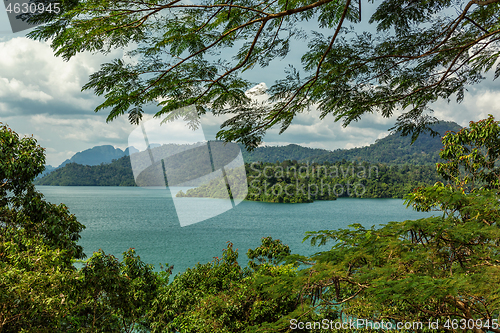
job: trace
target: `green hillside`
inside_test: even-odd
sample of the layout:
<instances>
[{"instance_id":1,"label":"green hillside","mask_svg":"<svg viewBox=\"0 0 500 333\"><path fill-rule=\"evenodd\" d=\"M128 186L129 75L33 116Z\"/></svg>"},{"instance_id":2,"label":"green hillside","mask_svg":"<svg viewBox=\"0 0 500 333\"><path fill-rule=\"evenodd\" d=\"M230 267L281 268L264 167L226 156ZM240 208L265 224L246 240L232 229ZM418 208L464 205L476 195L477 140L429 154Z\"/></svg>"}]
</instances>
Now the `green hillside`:
<instances>
[{"instance_id":1,"label":"green hillside","mask_svg":"<svg viewBox=\"0 0 500 333\"><path fill-rule=\"evenodd\" d=\"M282 162L286 160L304 160L330 153L328 150L322 149L303 147L296 144L290 144L286 146L280 146L258 147L252 151L247 151L241 144L240 146L245 163L260 162L269 162L273 163L278 161Z\"/></svg>"},{"instance_id":2,"label":"green hillside","mask_svg":"<svg viewBox=\"0 0 500 333\"><path fill-rule=\"evenodd\" d=\"M73 163L66 164L65 166L54 171L40 179L35 180L35 185L70 186L136 186L133 175L129 156L125 156L108 164L103 164L95 166L84 165Z\"/></svg>"},{"instance_id":3,"label":"green hillside","mask_svg":"<svg viewBox=\"0 0 500 333\"><path fill-rule=\"evenodd\" d=\"M255 162L245 165L248 187L248 193L245 200L284 203L301 203L312 202L316 200L334 200L338 197L379 198L401 198L416 187L427 186L443 180L432 166L395 165L389 166L382 164L349 162L337 163L310 164L286 161L281 163L261 163ZM177 193L176 197L196 197L227 198L228 194L224 178L218 178L202 186ZM231 187L232 197L243 199L245 194L246 186L236 186L246 184L240 180L234 180L242 173L227 171L228 183L237 185Z\"/></svg>"},{"instance_id":4,"label":"green hillside","mask_svg":"<svg viewBox=\"0 0 500 333\"><path fill-rule=\"evenodd\" d=\"M411 144L411 136L403 137L396 133L387 136L366 147L349 149L340 149L333 151L303 147L293 144L281 147L259 147L250 152L242 149L244 159L246 163L257 162L282 162L286 160L294 160L302 162L317 163L342 161L344 159L347 161L363 161L375 163L423 165L433 165L439 161L439 152L442 147L441 138L447 131L457 131L461 129L459 125L453 122L442 121L431 127L441 135L433 137L427 134L421 134L415 143Z\"/></svg>"}]
</instances>

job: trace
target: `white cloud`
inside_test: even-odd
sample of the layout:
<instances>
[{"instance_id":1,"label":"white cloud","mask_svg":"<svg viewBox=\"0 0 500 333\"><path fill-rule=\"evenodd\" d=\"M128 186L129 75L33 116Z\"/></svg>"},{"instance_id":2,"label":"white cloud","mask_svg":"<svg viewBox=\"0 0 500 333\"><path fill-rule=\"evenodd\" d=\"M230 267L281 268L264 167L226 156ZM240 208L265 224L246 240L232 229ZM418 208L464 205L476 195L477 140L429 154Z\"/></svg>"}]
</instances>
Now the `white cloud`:
<instances>
[{"instance_id":1,"label":"white cloud","mask_svg":"<svg viewBox=\"0 0 500 333\"><path fill-rule=\"evenodd\" d=\"M53 99L53 97L44 92L39 90L39 86L31 84L26 85L25 83L13 78L10 80L7 78L0 78L0 98L14 100L12 101L26 99L38 102L45 103Z\"/></svg>"},{"instance_id":2,"label":"white cloud","mask_svg":"<svg viewBox=\"0 0 500 333\"><path fill-rule=\"evenodd\" d=\"M481 84L470 91L465 93L463 102L459 104L454 101L448 103L442 100L435 103L432 107L435 110L433 115L439 119L456 121L455 122L462 126L468 126L470 121L476 121L487 118L488 114L492 114L495 118L500 120L500 91L496 91L489 89L481 90ZM489 82L484 82L485 85L492 84Z\"/></svg>"},{"instance_id":3,"label":"white cloud","mask_svg":"<svg viewBox=\"0 0 500 333\"><path fill-rule=\"evenodd\" d=\"M16 114L30 114L43 112L53 114L59 114L81 112L87 113L95 108L100 100L90 92L81 92L81 88L88 80L89 75L98 70L100 64L111 57L121 57L123 51L115 51L107 58L99 54L95 55L87 53L79 54L67 62L61 58L55 57L48 42L35 41L22 37L18 37L4 42L0 42L0 96L4 104L1 110L4 115L15 110Z\"/></svg>"},{"instance_id":4,"label":"white cloud","mask_svg":"<svg viewBox=\"0 0 500 333\"><path fill-rule=\"evenodd\" d=\"M130 133L135 127L129 124L126 118L120 118L110 123L105 123L105 116L92 114L85 116L78 115L68 116L41 114L38 115L17 117L2 117L1 121L9 125L16 132L29 135L34 134L34 136L42 147L46 148L47 159L47 163L56 166L71 156L76 152L85 150L94 146L110 144L123 150L127 147L127 138Z\"/></svg>"},{"instance_id":5,"label":"white cloud","mask_svg":"<svg viewBox=\"0 0 500 333\"><path fill-rule=\"evenodd\" d=\"M366 114L359 122L353 122L346 127L343 127L341 122L335 122L333 116L328 116L321 120L319 117L320 113L314 105L310 111L298 114L289 127L283 134L279 135L279 129L273 129L269 131L265 138L266 145L285 145L289 143L294 143L313 148L321 148L330 150L339 149L346 149L365 146L374 143L376 139L383 137L389 134L388 130L394 125L395 118L387 119L378 114Z\"/></svg>"},{"instance_id":6,"label":"white cloud","mask_svg":"<svg viewBox=\"0 0 500 333\"><path fill-rule=\"evenodd\" d=\"M57 132L62 139L73 139L82 142L86 142L105 141L109 139L121 139L132 130L132 126L127 122L125 118L116 119L113 123L106 123L103 117L94 115L81 118L62 118L59 116L52 116L43 114L31 116L31 124L34 129L38 131L42 131L49 128L53 133Z\"/></svg>"}]
</instances>

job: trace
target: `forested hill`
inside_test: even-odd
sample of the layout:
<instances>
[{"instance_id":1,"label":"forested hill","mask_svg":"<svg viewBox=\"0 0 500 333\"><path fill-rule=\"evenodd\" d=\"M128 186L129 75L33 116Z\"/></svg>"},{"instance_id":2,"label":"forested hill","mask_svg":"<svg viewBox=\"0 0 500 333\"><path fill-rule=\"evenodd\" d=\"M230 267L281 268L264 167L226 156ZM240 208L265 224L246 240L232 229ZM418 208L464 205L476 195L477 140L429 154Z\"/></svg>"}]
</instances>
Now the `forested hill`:
<instances>
[{"instance_id":1,"label":"forested hill","mask_svg":"<svg viewBox=\"0 0 500 333\"><path fill-rule=\"evenodd\" d=\"M250 152L243 149L243 155L245 162L250 163L255 161L264 162L282 162L286 160L296 160L302 162L314 162L318 163L342 161L344 159L347 161L365 161L375 163L398 164L425 165L433 165L439 161L439 152L442 147L441 138L447 131L457 131L462 128L454 122L441 121L440 123L431 127L441 135L433 137L427 134L421 134L414 144L411 145L411 136L403 137L398 134L391 134L366 147L349 149L341 149L333 151L303 147L293 144L281 147L259 147Z\"/></svg>"},{"instance_id":2,"label":"forested hill","mask_svg":"<svg viewBox=\"0 0 500 333\"><path fill-rule=\"evenodd\" d=\"M350 161L356 160L376 163L395 164L432 165L440 161L439 153L442 148L441 137L448 131L458 131L462 128L454 122L448 122L443 121L431 127L441 135L434 137L427 135L420 135L418 139L411 145L411 136L404 137L397 134L392 134L382 139L376 141L375 143L365 147L346 150L338 150L307 158L309 162L314 162L321 163L326 161L331 162L341 161L343 159Z\"/></svg>"},{"instance_id":3,"label":"forested hill","mask_svg":"<svg viewBox=\"0 0 500 333\"><path fill-rule=\"evenodd\" d=\"M134 179L129 156L125 156L108 164L104 164L92 166L74 163L70 163L60 168L53 171L49 174L40 179L35 180L33 184L38 185L67 186L136 186Z\"/></svg>"},{"instance_id":4,"label":"forested hill","mask_svg":"<svg viewBox=\"0 0 500 333\"><path fill-rule=\"evenodd\" d=\"M96 146L92 148L79 152L74 155L69 159L65 160L58 168L60 168L70 163L75 163L83 165L99 165L103 163L111 163L112 160L120 158L126 155L128 155L128 151L123 151L110 145L104 145L100 146Z\"/></svg>"},{"instance_id":5,"label":"forested hill","mask_svg":"<svg viewBox=\"0 0 500 333\"><path fill-rule=\"evenodd\" d=\"M241 145L240 145L245 163L260 162L269 162L273 163L277 161L282 162L286 160L305 160L331 153L329 150L305 147L295 144L290 144L286 146L274 146L258 147L252 151L248 151Z\"/></svg>"}]
</instances>

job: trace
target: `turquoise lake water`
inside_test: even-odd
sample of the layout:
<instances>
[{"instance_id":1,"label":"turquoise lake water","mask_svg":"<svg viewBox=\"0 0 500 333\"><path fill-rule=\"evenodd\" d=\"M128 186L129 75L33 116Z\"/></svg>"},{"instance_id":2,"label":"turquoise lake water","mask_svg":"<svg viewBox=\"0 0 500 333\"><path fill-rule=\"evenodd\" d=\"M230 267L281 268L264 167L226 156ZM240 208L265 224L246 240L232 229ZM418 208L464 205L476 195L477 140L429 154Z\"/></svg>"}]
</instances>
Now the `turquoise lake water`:
<instances>
[{"instance_id":1,"label":"turquoise lake water","mask_svg":"<svg viewBox=\"0 0 500 333\"><path fill-rule=\"evenodd\" d=\"M367 227L392 221L401 221L426 217L433 214L417 212L405 207L401 199L362 199L342 198L335 201L317 201L313 203L295 204L282 204L244 201L234 208L207 220L183 227L179 223L170 190L163 188L119 187L76 187L36 186L50 203L64 203L69 209L86 227L79 242L88 257L94 251L101 249L122 259L121 254L129 248L134 248L143 261L154 265L158 269L160 263L174 265L174 274L194 266L197 262L205 263L222 254L227 242L231 241L240 253L239 262L243 265L247 260L245 253L248 249L259 246L261 237L271 236L289 245L293 253L311 254L327 248L328 244L319 248L310 246L309 242L302 243L306 231L345 228L352 223L359 223ZM196 206L226 204L222 199L195 198L192 214L196 214ZM171 188L174 194L180 189Z\"/></svg>"}]
</instances>

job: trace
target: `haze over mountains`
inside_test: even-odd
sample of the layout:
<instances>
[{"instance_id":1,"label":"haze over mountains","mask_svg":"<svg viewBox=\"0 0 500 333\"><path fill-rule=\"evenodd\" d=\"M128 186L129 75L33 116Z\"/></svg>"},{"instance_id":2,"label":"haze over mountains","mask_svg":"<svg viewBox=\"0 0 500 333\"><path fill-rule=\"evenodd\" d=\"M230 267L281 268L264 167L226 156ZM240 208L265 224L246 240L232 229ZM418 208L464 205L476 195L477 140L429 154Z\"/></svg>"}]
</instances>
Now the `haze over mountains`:
<instances>
[{"instance_id":1,"label":"haze over mountains","mask_svg":"<svg viewBox=\"0 0 500 333\"><path fill-rule=\"evenodd\" d=\"M366 147L349 149L340 149L333 151L304 147L294 144L278 147L259 147L252 151L247 151L242 147L243 160L247 163L258 162L282 162L286 160L294 160L305 163L316 163L345 161L364 161L373 163L396 164L433 165L439 161L439 152L442 147L441 138L447 130L457 131L462 128L456 123L442 121L432 127L441 135L436 137L422 134L412 146L410 137L403 137L398 134L392 134ZM48 165L44 176L36 181L37 185L87 185L134 186L134 180L128 151L137 152L134 147L129 147L124 151L109 145L97 146L75 154L72 158L65 161L56 169ZM152 151L163 148L155 144L151 144ZM176 149L172 143L171 149Z\"/></svg>"}]
</instances>

